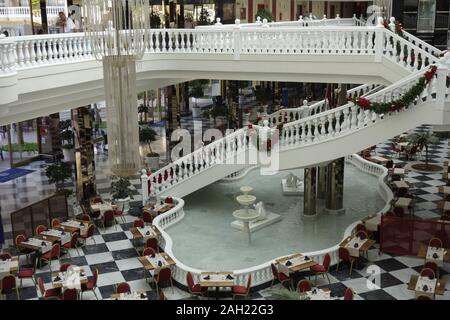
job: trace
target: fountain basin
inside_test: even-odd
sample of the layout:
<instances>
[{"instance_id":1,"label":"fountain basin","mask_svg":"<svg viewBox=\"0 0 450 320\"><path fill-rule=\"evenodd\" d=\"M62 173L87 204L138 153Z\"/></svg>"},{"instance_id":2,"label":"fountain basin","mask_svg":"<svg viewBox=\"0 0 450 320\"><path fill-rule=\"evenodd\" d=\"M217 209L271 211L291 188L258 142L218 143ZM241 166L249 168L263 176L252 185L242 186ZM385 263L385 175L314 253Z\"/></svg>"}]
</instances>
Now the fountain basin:
<instances>
[{"instance_id":1,"label":"fountain basin","mask_svg":"<svg viewBox=\"0 0 450 320\"><path fill-rule=\"evenodd\" d=\"M255 219L258 218L259 215L257 211L253 209L240 209L233 212L233 216L237 219L243 221L250 221Z\"/></svg>"},{"instance_id":2,"label":"fountain basin","mask_svg":"<svg viewBox=\"0 0 450 320\"><path fill-rule=\"evenodd\" d=\"M240 195L236 197L237 202L242 205L244 206L248 206L255 203L256 201L256 196L250 195Z\"/></svg>"}]
</instances>

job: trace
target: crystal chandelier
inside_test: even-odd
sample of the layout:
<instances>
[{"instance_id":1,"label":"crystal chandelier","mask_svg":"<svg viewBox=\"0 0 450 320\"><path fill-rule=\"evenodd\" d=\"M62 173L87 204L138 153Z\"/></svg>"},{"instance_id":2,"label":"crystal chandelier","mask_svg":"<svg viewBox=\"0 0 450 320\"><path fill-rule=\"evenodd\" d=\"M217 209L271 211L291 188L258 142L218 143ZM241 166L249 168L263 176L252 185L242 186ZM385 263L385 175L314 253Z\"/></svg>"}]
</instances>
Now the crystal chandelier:
<instances>
[{"instance_id":1,"label":"crystal chandelier","mask_svg":"<svg viewBox=\"0 0 450 320\"><path fill-rule=\"evenodd\" d=\"M136 174L140 168L139 139L139 128L137 116L136 61L142 58L148 43L149 15L149 0L84 0L83 7L85 20L84 25L86 34L89 40L92 52L98 60L103 62L105 94L107 110L108 156L112 173L118 176L125 177Z\"/></svg>"}]
</instances>

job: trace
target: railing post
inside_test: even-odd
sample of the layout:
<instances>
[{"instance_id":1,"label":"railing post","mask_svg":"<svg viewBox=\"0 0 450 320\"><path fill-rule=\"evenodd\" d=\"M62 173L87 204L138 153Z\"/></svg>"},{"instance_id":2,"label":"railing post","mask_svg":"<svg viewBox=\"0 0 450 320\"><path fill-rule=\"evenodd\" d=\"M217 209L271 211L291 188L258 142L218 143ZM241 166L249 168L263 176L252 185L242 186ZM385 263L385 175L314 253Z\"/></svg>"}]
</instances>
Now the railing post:
<instances>
[{"instance_id":1,"label":"railing post","mask_svg":"<svg viewBox=\"0 0 450 320\"><path fill-rule=\"evenodd\" d=\"M436 74L437 74L436 93L436 107L441 108L445 107L446 94L447 90L447 77L449 74L450 56L450 52L444 55L440 60Z\"/></svg>"},{"instance_id":2,"label":"railing post","mask_svg":"<svg viewBox=\"0 0 450 320\"><path fill-rule=\"evenodd\" d=\"M383 49L383 32L384 27L383 22L384 22L383 18L379 17L378 22L375 28L375 47L374 45L375 53L375 62L380 62L382 61Z\"/></svg>"},{"instance_id":3,"label":"railing post","mask_svg":"<svg viewBox=\"0 0 450 320\"><path fill-rule=\"evenodd\" d=\"M15 53L14 42L11 38L6 37L4 34L0 34L0 69L1 73L14 73L16 68L16 57L14 53Z\"/></svg>"},{"instance_id":4,"label":"railing post","mask_svg":"<svg viewBox=\"0 0 450 320\"><path fill-rule=\"evenodd\" d=\"M241 42L241 36L240 32L241 28L240 21L241 20L237 19L235 20L235 24L233 28L234 50L234 60L240 60Z\"/></svg>"},{"instance_id":5,"label":"railing post","mask_svg":"<svg viewBox=\"0 0 450 320\"><path fill-rule=\"evenodd\" d=\"M148 186L149 176L147 175L147 171L144 169L142 169L141 181L142 185L142 200L144 207L147 201L149 197L149 190Z\"/></svg>"},{"instance_id":6,"label":"railing post","mask_svg":"<svg viewBox=\"0 0 450 320\"><path fill-rule=\"evenodd\" d=\"M390 20L389 27L392 32L396 33L395 22L395 17L391 17Z\"/></svg>"}]
</instances>

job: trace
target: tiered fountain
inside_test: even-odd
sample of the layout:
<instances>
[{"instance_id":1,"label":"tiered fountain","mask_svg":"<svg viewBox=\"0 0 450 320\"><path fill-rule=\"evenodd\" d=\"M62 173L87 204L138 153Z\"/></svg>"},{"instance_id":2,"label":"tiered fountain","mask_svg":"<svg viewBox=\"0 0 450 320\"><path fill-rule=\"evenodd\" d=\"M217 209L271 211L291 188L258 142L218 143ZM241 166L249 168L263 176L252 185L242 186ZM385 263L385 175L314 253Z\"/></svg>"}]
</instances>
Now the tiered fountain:
<instances>
[{"instance_id":1,"label":"tiered fountain","mask_svg":"<svg viewBox=\"0 0 450 320\"><path fill-rule=\"evenodd\" d=\"M249 245L251 242L251 234L249 225L251 221L256 220L259 216L258 212L254 209L250 209L249 206L253 205L256 201L256 196L248 194L254 189L248 186L244 186L239 189L244 193L236 197L237 202L245 208L237 210L233 212L233 216L237 219L242 222L244 226L244 232L247 233Z\"/></svg>"}]
</instances>

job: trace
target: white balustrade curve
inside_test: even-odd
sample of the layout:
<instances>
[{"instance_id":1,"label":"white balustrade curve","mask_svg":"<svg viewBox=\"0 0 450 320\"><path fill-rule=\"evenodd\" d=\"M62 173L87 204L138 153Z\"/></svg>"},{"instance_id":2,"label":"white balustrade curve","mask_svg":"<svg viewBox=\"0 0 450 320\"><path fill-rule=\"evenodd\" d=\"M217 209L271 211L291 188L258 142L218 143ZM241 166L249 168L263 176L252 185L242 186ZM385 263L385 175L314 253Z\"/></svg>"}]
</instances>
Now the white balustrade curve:
<instances>
[{"instance_id":1,"label":"white balustrade curve","mask_svg":"<svg viewBox=\"0 0 450 320\"><path fill-rule=\"evenodd\" d=\"M165 229L178 223L185 217L184 206L184 200L180 198L173 198L176 204L174 208L160 215L154 219L153 223L160 232L160 244L164 251L170 255L174 260L176 264L172 267L172 276L175 281L185 286L187 285L186 276L188 272L192 273L195 282L200 282L200 277L202 272L211 270L202 270L188 266L179 260L173 252L173 248L174 244L172 239ZM378 177L378 192L381 198L385 201L386 205L376 214L381 215L390 209L389 205L393 197L392 191L386 184L386 178L388 174L388 170L382 166L368 161L357 155L350 155L345 158L346 162L352 164L358 169L364 172ZM242 269L233 271L237 284L245 285L249 275L252 275L252 287L263 285L271 281L273 277L271 270L271 264L275 260L282 257L277 257L272 260L250 268ZM331 258L331 264L336 264L338 256L339 243L326 249L303 253L312 259L321 263L326 254L330 254ZM357 224L362 222L358 220L348 226L342 235L342 240L351 235Z\"/></svg>"}]
</instances>

